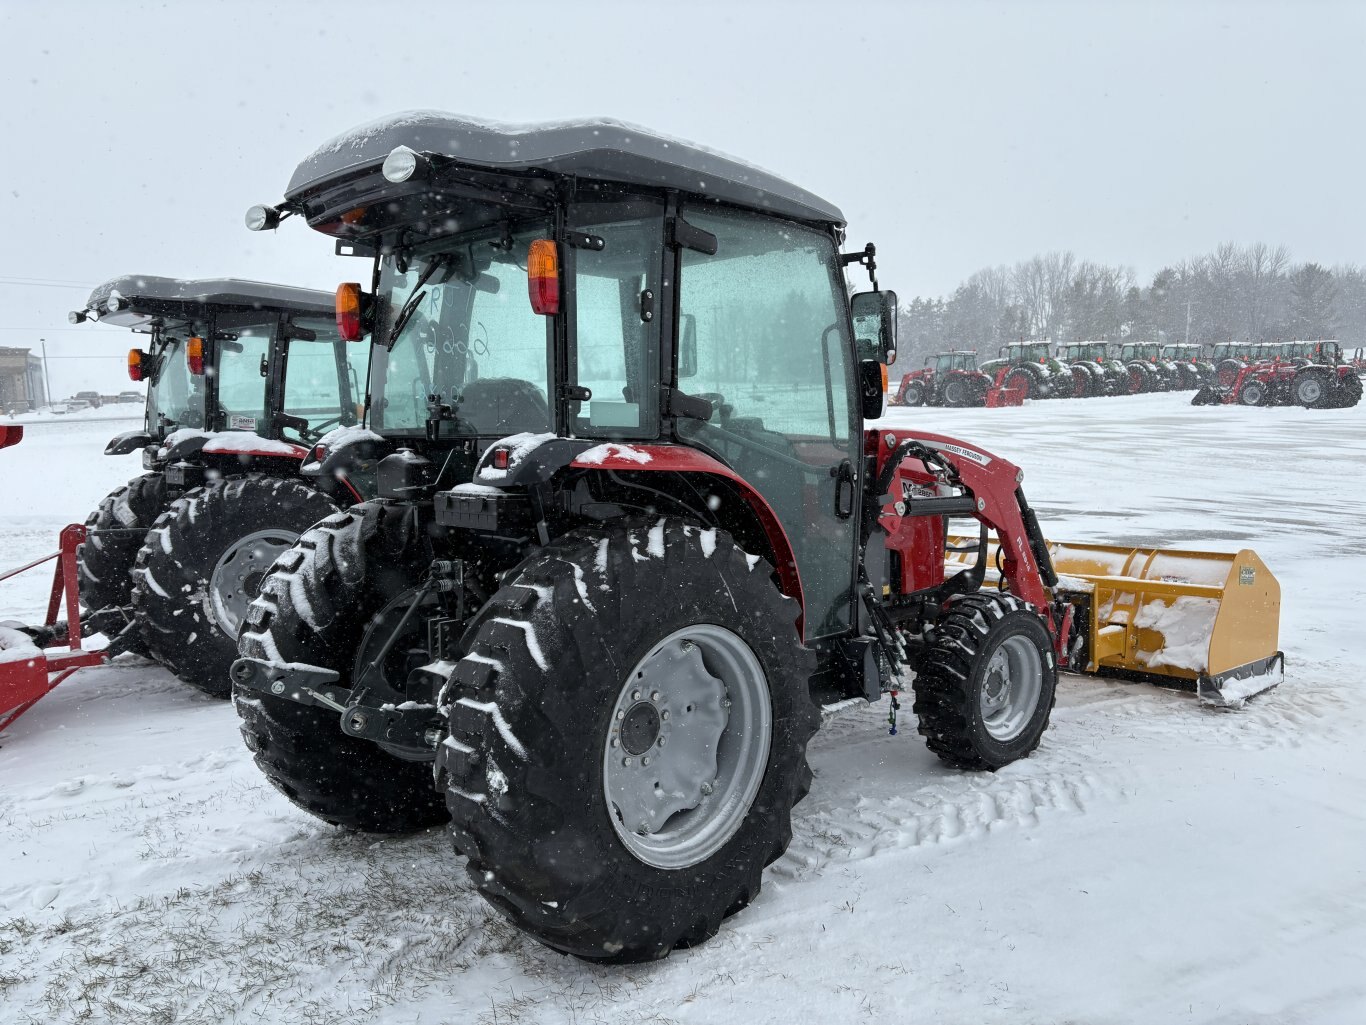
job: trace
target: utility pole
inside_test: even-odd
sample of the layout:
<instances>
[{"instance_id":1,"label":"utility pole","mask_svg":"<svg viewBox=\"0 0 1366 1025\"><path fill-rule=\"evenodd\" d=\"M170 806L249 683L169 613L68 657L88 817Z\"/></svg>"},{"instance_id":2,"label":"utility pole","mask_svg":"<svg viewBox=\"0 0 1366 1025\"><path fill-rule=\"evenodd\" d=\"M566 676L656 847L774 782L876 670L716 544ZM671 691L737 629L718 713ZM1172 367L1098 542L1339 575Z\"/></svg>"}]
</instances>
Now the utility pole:
<instances>
[{"instance_id":1,"label":"utility pole","mask_svg":"<svg viewBox=\"0 0 1366 1025\"><path fill-rule=\"evenodd\" d=\"M48 363L45 343L45 339L40 338L40 344L42 349L43 359L43 382L44 400L47 407L51 408L50 384Z\"/></svg>"}]
</instances>

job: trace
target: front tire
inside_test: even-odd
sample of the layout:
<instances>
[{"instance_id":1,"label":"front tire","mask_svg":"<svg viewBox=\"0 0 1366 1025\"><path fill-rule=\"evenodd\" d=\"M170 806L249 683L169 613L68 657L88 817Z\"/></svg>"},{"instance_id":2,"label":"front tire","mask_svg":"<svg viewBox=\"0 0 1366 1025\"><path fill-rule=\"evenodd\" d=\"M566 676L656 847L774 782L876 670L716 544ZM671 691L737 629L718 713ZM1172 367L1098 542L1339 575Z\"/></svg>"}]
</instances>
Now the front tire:
<instances>
[{"instance_id":1,"label":"front tire","mask_svg":"<svg viewBox=\"0 0 1366 1025\"><path fill-rule=\"evenodd\" d=\"M917 670L913 683L915 712L928 747L945 763L955 768L995 770L1030 754L1038 745L1049 720L1055 698L1057 670L1050 639L1036 608L1011 595L978 592L956 598L951 604Z\"/></svg>"},{"instance_id":2,"label":"front tire","mask_svg":"<svg viewBox=\"0 0 1366 1025\"><path fill-rule=\"evenodd\" d=\"M908 385L903 394L903 399L902 404L906 406L923 406L926 402L926 390L924 384L918 381L914 381Z\"/></svg>"},{"instance_id":3,"label":"front tire","mask_svg":"<svg viewBox=\"0 0 1366 1025\"><path fill-rule=\"evenodd\" d=\"M555 949L592 961L635 962L664 957L674 948L703 942L759 892L762 870L785 851L791 836L791 809L810 787L805 748L819 721L807 687L815 662L796 631L797 603L779 593L769 564L740 550L725 533L663 518L657 522L575 532L524 560L482 612L449 685L450 739L438 755L438 771L444 773L456 843L480 892L521 928Z\"/></svg>"},{"instance_id":4,"label":"front tire","mask_svg":"<svg viewBox=\"0 0 1366 1025\"><path fill-rule=\"evenodd\" d=\"M1244 382L1237 392L1237 404L1248 406L1267 406L1270 401L1270 390L1268 384L1254 378Z\"/></svg>"},{"instance_id":5,"label":"front tire","mask_svg":"<svg viewBox=\"0 0 1366 1025\"><path fill-rule=\"evenodd\" d=\"M229 670L237 655L237 635L268 568L308 527L337 509L329 497L295 480L253 476L220 481L192 490L174 502L158 517L138 554L133 573L132 603L141 638L151 654L186 682L212 697L227 698L231 691Z\"/></svg>"}]
</instances>

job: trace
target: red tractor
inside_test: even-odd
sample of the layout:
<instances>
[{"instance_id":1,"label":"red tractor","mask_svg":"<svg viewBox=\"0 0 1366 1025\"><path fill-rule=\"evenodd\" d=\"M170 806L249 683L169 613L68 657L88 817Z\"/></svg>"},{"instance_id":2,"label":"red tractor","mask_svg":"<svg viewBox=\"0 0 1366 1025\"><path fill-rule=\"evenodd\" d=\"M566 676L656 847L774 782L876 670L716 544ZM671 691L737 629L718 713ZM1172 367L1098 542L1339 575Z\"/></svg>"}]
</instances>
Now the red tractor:
<instances>
[{"instance_id":1,"label":"red tractor","mask_svg":"<svg viewBox=\"0 0 1366 1025\"><path fill-rule=\"evenodd\" d=\"M1336 342L1316 343L1299 349L1285 348L1286 358L1248 364L1242 367L1227 387L1207 383L1192 399L1192 405L1236 404L1253 406L1298 405L1308 408L1344 408L1356 406L1362 397L1362 381L1353 367L1342 359L1341 351ZM1326 359L1334 362L1306 362L1310 359Z\"/></svg>"},{"instance_id":2,"label":"red tractor","mask_svg":"<svg viewBox=\"0 0 1366 1025\"><path fill-rule=\"evenodd\" d=\"M943 406L958 407L1015 404L999 401L1001 388L991 377L978 369L976 350L957 350L939 353L926 359L926 366L922 369L905 374L896 394L890 401L893 406ZM997 392L998 402L991 401L993 391Z\"/></svg>"},{"instance_id":3,"label":"red tractor","mask_svg":"<svg viewBox=\"0 0 1366 1025\"><path fill-rule=\"evenodd\" d=\"M1209 693L1275 667L1276 581L1250 553L1165 560L1158 552L1094 547L1056 563L1021 487L1021 468L976 446L929 432L878 427L894 345L896 297L877 288L872 246L844 253L844 217L836 206L780 178L717 153L609 120L512 127L425 111L376 122L319 149L298 167L280 206L253 208L248 225L270 229L291 215L369 260L374 292L343 285L337 303L344 338L370 338L369 427L383 439L376 497L321 521L276 561L250 611L232 676L244 740L261 769L294 803L325 820L382 832L447 822L476 889L512 923L553 948L593 961L640 962L705 941L759 893L763 872L789 845L793 807L813 785L806 753L823 701L888 695L894 733L904 670L912 670L917 729L945 764L989 772L1031 754L1045 733L1061 666L1155 676ZM1229 648L1217 617L1202 651L1164 660L1161 611L1198 591L1203 615L1228 602L1256 604ZM843 270L866 266L873 290L849 297ZM970 542L946 538L948 517L973 525ZM793 387L774 387L763 371L781 361Z\"/></svg>"}]
</instances>

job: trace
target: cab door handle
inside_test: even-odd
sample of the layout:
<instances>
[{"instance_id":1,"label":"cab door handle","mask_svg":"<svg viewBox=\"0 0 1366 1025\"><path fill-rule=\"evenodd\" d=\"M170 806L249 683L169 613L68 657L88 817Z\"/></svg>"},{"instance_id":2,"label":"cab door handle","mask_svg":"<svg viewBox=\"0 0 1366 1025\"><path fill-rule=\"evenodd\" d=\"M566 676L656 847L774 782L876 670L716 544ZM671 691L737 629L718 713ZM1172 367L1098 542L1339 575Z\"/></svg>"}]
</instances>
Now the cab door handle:
<instances>
[{"instance_id":1,"label":"cab door handle","mask_svg":"<svg viewBox=\"0 0 1366 1025\"><path fill-rule=\"evenodd\" d=\"M847 519L853 515L855 503L854 489L855 479L851 462L846 458L836 466L830 468L830 475L836 478L835 499L835 515L841 519Z\"/></svg>"}]
</instances>

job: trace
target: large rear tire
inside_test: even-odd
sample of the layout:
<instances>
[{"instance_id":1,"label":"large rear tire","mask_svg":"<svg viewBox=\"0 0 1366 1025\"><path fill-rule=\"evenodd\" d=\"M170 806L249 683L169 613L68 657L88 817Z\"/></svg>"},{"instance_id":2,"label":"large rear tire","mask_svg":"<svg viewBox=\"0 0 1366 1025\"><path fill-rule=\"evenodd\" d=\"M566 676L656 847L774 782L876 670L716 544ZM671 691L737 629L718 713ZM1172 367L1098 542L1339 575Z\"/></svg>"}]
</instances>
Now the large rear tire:
<instances>
[{"instance_id":1,"label":"large rear tire","mask_svg":"<svg viewBox=\"0 0 1366 1025\"><path fill-rule=\"evenodd\" d=\"M79 594L81 605L98 629L107 633L116 632L132 621L131 598L133 586L132 573L137 556L151 527L166 505L166 482L162 473L150 473L134 479L107 496L86 520L87 538L77 549Z\"/></svg>"},{"instance_id":2,"label":"large rear tire","mask_svg":"<svg viewBox=\"0 0 1366 1025\"><path fill-rule=\"evenodd\" d=\"M185 682L214 697L227 698L231 690L229 670L237 655L237 635L268 568L314 523L337 510L330 498L295 480L253 476L220 481L185 493L157 518L135 560L132 606L146 649Z\"/></svg>"},{"instance_id":3,"label":"large rear tire","mask_svg":"<svg viewBox=\"0 0 1366 1025\"><path fill-rule=\"evenodd\" d=\"M1334 386L1331 373L1319 368L1307 367L1297 371L1291 383L1291 394L1295 403L1306 408L1326 408L1332 405Z\"/></svg>"},{"instance_id":4,"label":"large rear tire","mask_svg":"<svg viewBox=\"0 0 1366 1025\"><path fill-rule=\"evenodd\" d=\"M1331 393L1331 408L1348 408L1356 406L1362 398L1363 388L1361 379L1354 372L1339 376Z\"/></svg>"},{"instance_id":5,"label":"large rear tire","mask_svg":"<svg viewBox=\"0 0 1366 1025\"><path fill-rule=\"evenodd\" d=\"M523 561L480 614L467 653L452 675L443 700L450 702L450 737L437 757L446 784L456 844L479 891L517 925L553 948L593 961L633 962L655 959L714 936L724 918L746 906L760 890L762 870L787 849L792 807L810 787L805 748L819 721L807 688L815 660L797 633L798 604L780 593L768 563L739 549L725 533L663 518L657 522L578 531Z\"/></svg>"},{"instance_id":6,"label":"large rear tire","mask_svg":"<svg viewBox=\"0 0 1366 1025\"><path fill-rule=\"evenodd\" d=\"M955 768L996 770L1035 751L1048 724L1056 693L1057 669L1050 640L1037 609L1013 595L976 592L955 599L937 628L914 679L914 710L927 745L945 763Z\"/></svg>"},{"instance_id":7,"label":"large rear tire","mask_svg":"<svg viewBox=\"0 0 1366 1025\"><path fill-rule=\"evenodd\" d=\"M358 506L328 517L305 532L291 550L279 558L262 585L240 637L240 654L273 662L298 662L338 671L341 687L350 687L354 669L369 642L377 641L366 628L382 610L401 601L431 558L430 551L386 552L383 559L371 558L381 510L374 506ZM373 743L344 734L337 712L263 694L233 694L244 742L267 779L296 806L334 825L372 833L407 833L446 821L444 798L433 786L431 762L401 760ZM405 676L415 660L428 661L425 646L399 642L392 655L405 663L394 672ZM423 630L426 621L418 619L413 626Z\"/></svg>"},{"instance_id":8,"label":"large rear tire","mask_svg":"<svg viewBox=\"0 0 1366 1025\"><path fill-rule=\"evenodd\" d=\"M962 375L956 375L945 382L943 390L944 405L957 408L969 407L984 404L985 388L981 381Z\"/></svg>"}]
</instances>

